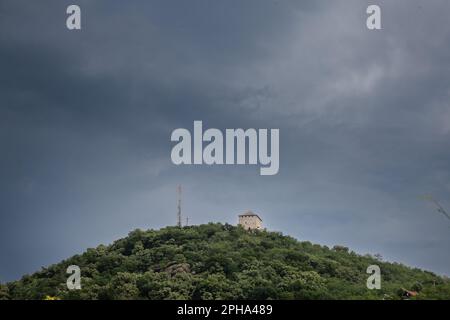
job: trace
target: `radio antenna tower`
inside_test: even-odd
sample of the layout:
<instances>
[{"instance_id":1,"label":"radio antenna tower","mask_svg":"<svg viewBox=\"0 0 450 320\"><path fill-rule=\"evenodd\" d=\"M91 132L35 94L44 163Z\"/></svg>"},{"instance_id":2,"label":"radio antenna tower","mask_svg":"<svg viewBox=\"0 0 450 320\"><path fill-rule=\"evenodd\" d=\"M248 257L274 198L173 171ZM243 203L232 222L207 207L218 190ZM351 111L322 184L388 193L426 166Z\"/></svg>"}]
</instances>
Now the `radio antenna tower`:
<instances>
[{"instance_id":1,"label":"radio antenna tower","mask_svg":"<svg viewBox=\"0 0 450 320\"><path fill-rule=\"evenodd\" d=\"M180 227L182 226L181 210L181 196L182 190L181 185L178 185L177 190L177 226Z\"/></svg>"}]
</instances>

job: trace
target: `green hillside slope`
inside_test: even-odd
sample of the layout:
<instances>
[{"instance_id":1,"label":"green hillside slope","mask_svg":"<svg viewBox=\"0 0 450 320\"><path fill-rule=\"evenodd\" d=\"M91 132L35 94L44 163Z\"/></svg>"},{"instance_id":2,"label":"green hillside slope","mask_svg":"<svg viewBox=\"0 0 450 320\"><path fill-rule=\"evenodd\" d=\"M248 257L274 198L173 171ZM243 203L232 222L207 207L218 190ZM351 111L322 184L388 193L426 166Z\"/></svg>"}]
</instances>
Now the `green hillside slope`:
<instances>
[{"instance_id":1,"label":"green hillside slope","mask_svg":"<svg viewBox=\"0 0 450 320\"><path fill-rule=\"evenodd\" d=\"M448 279L437 276L430 272L410 268L400 264L383 262L369 255L361 256L339 245L332 249L307 242L301 242L279 233L266 231L248 232L239 227L219 224L208 224L181 228L169 227L155 231L132 231L127 238L118 240L109 246L102 245L44 269L32 275L26 275L21 280L0 286L0 299L41 299L52 297L63 299L384 299L400 299L402 288L419 292L415 299L450 299L450 283ZM382 275L381 290L369 290L366 286L368 265L380 265ZM69 265L78 265L81 269L81 290L68 290L66 284L67 277L66 270Z\"/></svg>"}]
</instances>

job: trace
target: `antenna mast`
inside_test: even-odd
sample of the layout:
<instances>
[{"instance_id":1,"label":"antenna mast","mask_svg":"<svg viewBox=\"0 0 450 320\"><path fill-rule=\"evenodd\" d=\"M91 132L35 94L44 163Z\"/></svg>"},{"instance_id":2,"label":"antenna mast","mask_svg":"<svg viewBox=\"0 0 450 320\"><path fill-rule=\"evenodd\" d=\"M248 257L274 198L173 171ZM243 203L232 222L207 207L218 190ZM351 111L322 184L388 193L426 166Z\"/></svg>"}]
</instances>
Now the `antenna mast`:
<instances>
[{"instance_id":1,"label":"antenna mast","mask_svg":"<svg viewBox=\"0 0 450 320\"><path fill-rule=\"evenodd\" d=\"M181 196L182 190L181 185L178 185L177 190L177 226L180 227L181 227L182 224L181 219Z\"/></svg>"}]
</instances>

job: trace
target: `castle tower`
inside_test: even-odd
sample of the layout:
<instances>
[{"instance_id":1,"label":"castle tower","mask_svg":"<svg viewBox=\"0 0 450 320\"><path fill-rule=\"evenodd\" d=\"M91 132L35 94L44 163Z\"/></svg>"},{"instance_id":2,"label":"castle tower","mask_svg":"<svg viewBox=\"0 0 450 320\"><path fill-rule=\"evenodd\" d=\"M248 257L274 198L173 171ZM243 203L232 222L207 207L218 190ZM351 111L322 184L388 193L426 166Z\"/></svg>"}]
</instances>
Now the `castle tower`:
<instances>
[{"instance_id":1,"label":"castle tower","mask_svg":"<svg viewBox=\"0 0 450 320\"><path fill-rule=\"evenodd\" d=\"M239 215L239 223L237 224L241 225L244 229L249 230L261 230L263 229L262 224L262 219L256 214L251 211L247 211L246 213Z\"/></svg>"}]
</instances>

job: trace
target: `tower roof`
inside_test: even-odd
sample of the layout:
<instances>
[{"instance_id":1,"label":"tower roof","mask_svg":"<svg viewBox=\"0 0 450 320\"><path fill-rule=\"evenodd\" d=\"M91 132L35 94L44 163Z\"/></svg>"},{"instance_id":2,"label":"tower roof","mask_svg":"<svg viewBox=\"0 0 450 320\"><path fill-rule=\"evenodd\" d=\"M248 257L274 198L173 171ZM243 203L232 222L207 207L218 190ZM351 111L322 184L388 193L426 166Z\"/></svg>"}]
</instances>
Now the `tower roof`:
<instances>
[{"instance_id":1,"label":"tower roof","mask_svg":"<svg viewBox=\"0 0 450 320\"><path fill-rule=\"evenodd\" d=\"M244 213L239 215L239 217L250 216L255 216L261 221L263 220L256 214L250 210L248 210L248 211Z\"/></svg>"}]
</instances>

